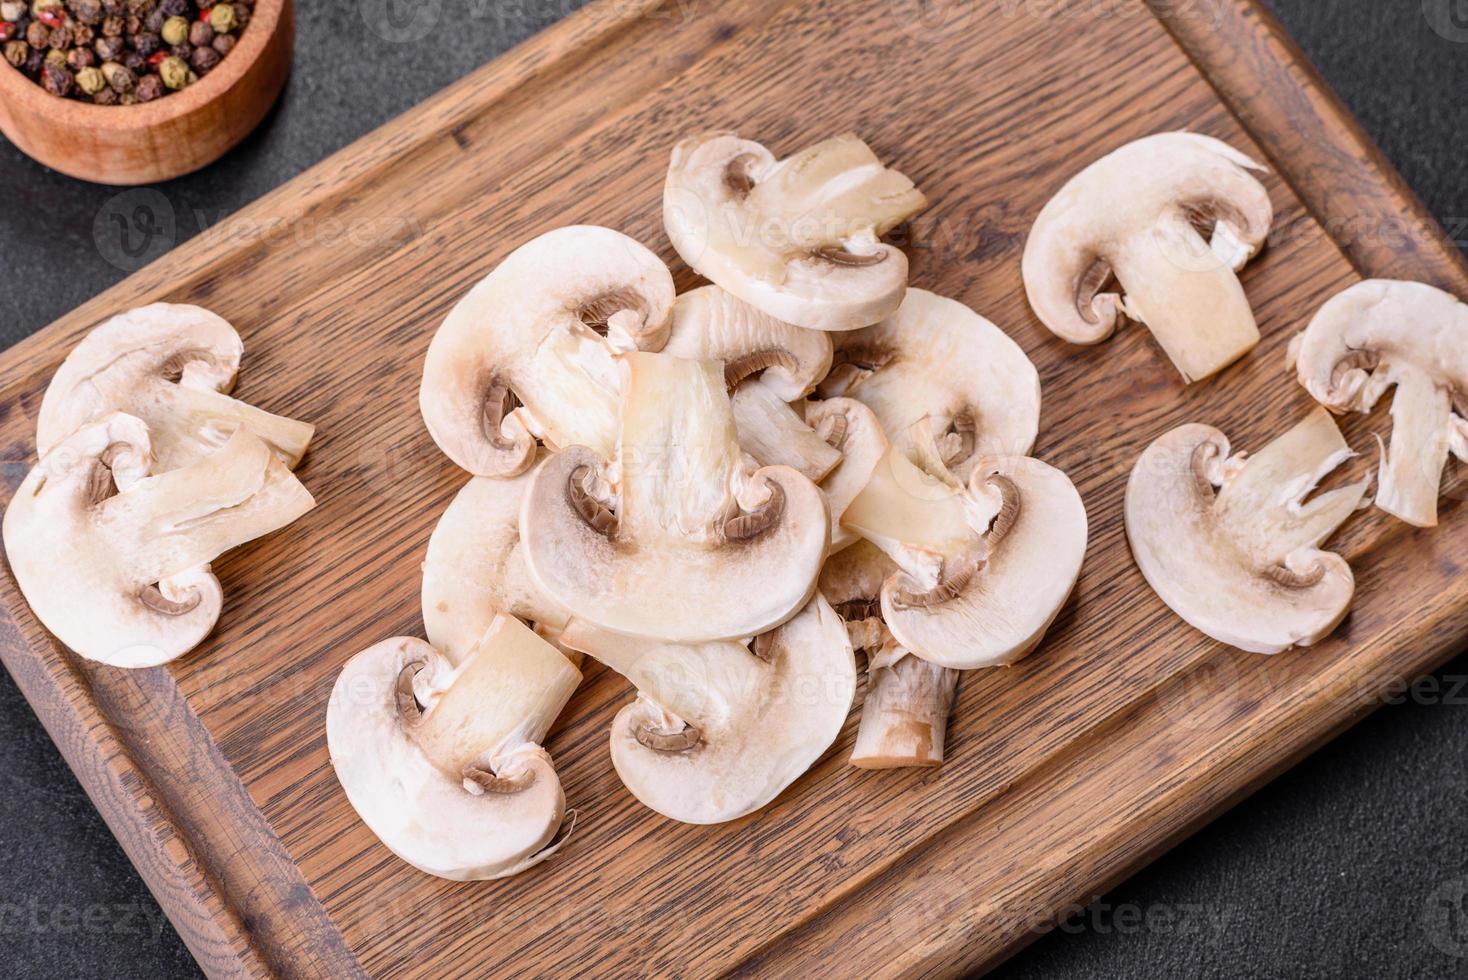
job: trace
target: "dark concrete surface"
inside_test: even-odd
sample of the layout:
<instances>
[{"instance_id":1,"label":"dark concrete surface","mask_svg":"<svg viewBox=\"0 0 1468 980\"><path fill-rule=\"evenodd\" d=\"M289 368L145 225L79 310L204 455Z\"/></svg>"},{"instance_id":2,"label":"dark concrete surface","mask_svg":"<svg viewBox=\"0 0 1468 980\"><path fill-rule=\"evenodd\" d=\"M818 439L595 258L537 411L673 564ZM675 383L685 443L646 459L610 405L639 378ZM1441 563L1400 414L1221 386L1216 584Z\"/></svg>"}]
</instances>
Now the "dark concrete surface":
<instances>
[{"instance_id":1,"label":"dark concrete surface","mask_svg":"<svg viewBox=\"0 0 1468 980\"><path fill-rule=\"evenodd\" d=\"M1000 972L1015 978L1214 977L1468 977L1468 657L1460 657L1432 680L1372 717L1142 873L1052 930ZM109 286L154 253L195 234L571 10L576 0L439 0L446 26L414 41L395 36L407 6L400 0L298 3L299 38L294 73L281 104L258 132L222 162L159 188L163 205L154 238L122 241L114 229L118 191L79 183L46 171L0 140L0 346L7 346ZM196 976L198 970L6 674L0 680L0 977L141 978ZM1434 213L1459 239L1468 238L1468 169L1464 163L1468 105L1468 3L1463 0L1272 0L1279 15ZM130 256L123 244L149 247Z\"/></svg>"}]
</instances>

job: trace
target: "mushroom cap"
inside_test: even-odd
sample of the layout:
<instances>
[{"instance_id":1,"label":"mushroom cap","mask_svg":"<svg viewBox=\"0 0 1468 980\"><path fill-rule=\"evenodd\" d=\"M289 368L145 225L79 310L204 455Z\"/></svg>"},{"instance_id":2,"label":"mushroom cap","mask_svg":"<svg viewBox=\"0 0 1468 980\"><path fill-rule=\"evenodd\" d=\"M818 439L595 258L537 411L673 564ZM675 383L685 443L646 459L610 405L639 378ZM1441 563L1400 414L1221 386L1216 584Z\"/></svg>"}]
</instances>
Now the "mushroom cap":
<instances>
[{"instance_id":1,"label":"mushroom cap","mask_svg":"<svg viewBox=\"0 0 1468 980\"><path fill-rule=\"evenodd\" d=\"M531 483L531 472L506 479L471 477L446 509L431 535L423 565L422 606L425 629L429 642L454 664L461 662L498 614L504 612L558 631L568 616L563 607L536 588L527 570L520 542L519 518L522 501Z\"/></svg>"},{"instance_id":2,"label":"mushroom cap","mask_svg":"<svg viewBox=\"0 0 1468 980\"><path fill-rule=\"evenodd\" d=\"M731 388L754 375L786 402L803 399L830 370L832 357L831 335L794 326L756 309L718 286L709 284L678 295L673 309L672 328L662 352L693 360L719 360L725 363L726 380Z\"/></svg>"},{"instance_id":3,"label":"mushroom cap","mask_svg":"<svg viewBox=\"0 0 1468 980\"><path fill-rule=\"evenodd\" d=\"M831 556L854 545L861 536L839 523L840 517L866 485L890 447L883 428L871 408L853 398L830 398L825 400L808 402L805 409L806 423L816 432L824 434L841 454L841 462L819 483L827 498L831 516Z\"/></svg>"},{"instance_id":4,"label":"mushroom cap","mask_svg":"<svg viewBox=\"0 0 1468 980\"><path fill-rule=\"evenodd\" d=\"M1006 333L962 303L911 287L896 313L875 326L835 336L835 368L819 389L823 395L853 397L870 407L889 436L896 439L925 417L951 450L946 464L963 481L980 455L1026 455L1032 450L1038 432L1041 394L1037 370L1022 349Z\"/></svg>"},{"instance_id":5,"label":"mushroom cap","mask_svg":"<svg viewBox=\"0 0 1468 980\"><path fill-rule=\"evenodd\" d=\"M987 499L995 519L974 558L978 566L961 580L951 581L952 597L911 598L923 589L905 572L897 572L884 583L881 598L882 615L897 643L933 664L959 670L1011 664L1029 654L1039 642L1073 590L1084 559L1088 533L1087 515L1080 496L1065 473L1037 459L1016 456L983 456L976 460L969 481L969 494Z\"/></svg>"},{"instance_id":6,"label":"mushroom cap","mask_svg":"<svg viewBox=\"0 0 1468 980\"><path fill-rule=\"evenodd\" d=\"M83 657L119 667L157 666L188 652L211 631L221 611L222 591L208 564L226 550L286 525L315 505L310 495L272 451L246 428L238 428L220 449L184 467L149 476L152 460L148 429L141 420L118 412L84 425L52 448L26 476L5 512L3 530L6 554L19 587L39 620L65 645Z\"/></svg>"},{"instance_id":7,"label":"mushroom cap","mask_svg":"<svg viewBox=\"0 0 1468 980\"><path fill-rule=\"evenodd\" d=\"M1198 380L1217 371L1258 342L1257 325L1235 274L1264 244L1274 216L1266 188L1248 171L1264 168L1219 139L1179 131L1154 135L1129 143L1097 161L1072 178L1040 211L1027 242L1022 265L1026 291L1035 314L1057 336L1076 344L1095 344L1111 336L1123 312L1147 324L1187 380ZM1125 304L1117 293L1102 291L1114 275L1127 295ZM1200 224L1211 228L1211 242L1194 229Z\"/></svg>"},{"instance_id":8,"label":"mushroom cap","mask_svg":"<svg viewBox=\"0 0 1468 980\"><path fill-rule=\"evenodd\" d=\"M464 776L451 774L432 762L401 716L399 678L417 663L423 665L407 696L429 689L428 718L455 681L456 668L432 646L414 637L397 637L373 645L350 659L335 682L327 713L327 740L333 767L350 803L375 835L397 856L427 873L452 880L478 880L510 876L545 859L560 846L554 840L565 811L565 796L549 755L534 743L543 733L510 748L498 762L497 775L513 778L518 785L512 792L477 791Z\"/></svg>"},{"instance_id":9,"label":"mushroom cap","mask_svg":"<svg viewBox=\"0 0 1468 980\"><path fill-rule=\"evenodd\" d=\"M675 293L671 275L656 255L636 241L614 230L593 226L569 226L550 231L518 247L456 305L429 344L419 402L426 425L438 446L456 463L475 475L502 477L516 475L533 465L537 435L553 448L584 444L606 454L615 444L618 393L613 349L660 349L668 338Z\"/></svg>"},{"instance_id":10,"label":"mushroom cap","mask_svg":"<svg viewBox=\"0 0 1468 980\"><path fill-rule=\"evenodd\" d=\"M1273 654L1297 645L1307 647L1330 633L1346 614L1355 587L1352 572L1340 555L1319 549L1322 542L1357 508L1370 478L1305 499L1319 480L1353 455L1327 412L1319 408L1253 456L1229 458L1229 442L1220 430L1201 424L1186 424L1159 437L1142 453L1129 478L1125 504L1126 533L1139 568L1161 600L1192 626L1219 641L1246 651Z\"/></svg>"},{"instance_id":11,"label":"mushroom cap","mask_svg":"<svg viewBox=\"0 0 1468 980\"><path fill-rule=\"evenodd\" d=\"M1396 386L1392 407L1393 431L1385 456L1376 503L1384 510L1416 526L1435 526L1442 471L1449 452L1468 458L1468 422L1463 421L1468 401L1468 307L1446 292L1421 283L1369 279L1348 288L1326 303L1290 348L1300 382L1316 400L1333 412L1370 412L1385 391Z\"/></svg>"},{"instance_id":12,"label":"mushroom cap","mask_svg":"<svg viewBox=\"0 0 1468 980\"><path fill-rule=\"evenodd\" d=\"M694 824L711 824L737 819L766 805L817 761L837 738L849 713L855 693L856 667L844 623L819 595L791 619L754 643L765 659L753 654L744 644L726 641L690 647L660 647L652 643L629 672L641 695L619 711L611 726L612 761L625 786L644 804L671 819ZM672 720L685 722L696 730L697 743L680 750L652 747L648 734L663 731ZM674 706L656 701L647 691L660 685L687 692ZM573 620L565 639L575 647L578 631ZM596 642L580 647L596 657Z\"/></svg>"},{"instance_id":13,"label":"mushroom cap","mask_svg":"<svg viewBox=\"0 0 1468 980\"><path fill-rule=\"evenodd\" d=\"M82 425L117 411L138 417L147 425L155 458L154 473L189 465L219 448L241 424L270 445L287 465L294 467L306 450L314 431L311 425L266 412L227 396L235 384L243 343L234 328L220 316L198 306L158 303L120 313L91 330L63 361L44 394L37 423L37 449L42 456Z\"/></svg>"},{"instance_id":14,"label":"mushroom cap","mask_svg":"<svg viewBox=\"0 0 1468 980\"><path fill-rule=\"evenodd\" d=\"M825 140L779 162L761 145L727 132L713 132L683 140L674 148L664 192L664 222L672 245L689 266L741 300L786 323L819 330L848 330L875 322L896 309L906 285L908 262L900 250L879 241L880 236L923 209L927 202L906 177L883 166L867 145L851 133Z\"/></svg>"},{"instance_id":15,"label":"mushroom cap","mask_svg":"<svg viewBox=\"0 0 1468 980\"><path fill-rule=\"evenodd\" d=\"M748 473L743 464L720 365L651 353L622 354L625 373L618 454L614 466L586 447L570 447L540 464L522 506L520 526L527 564L537 586L575 616L603 628L631 635L685 643L752 636L791 618L810 599L829 541L829 517L825 496L815 484L788 466L768 466ZM586 486L605 472L616 487L615 513Z\"/></svg>"}]
</instances>

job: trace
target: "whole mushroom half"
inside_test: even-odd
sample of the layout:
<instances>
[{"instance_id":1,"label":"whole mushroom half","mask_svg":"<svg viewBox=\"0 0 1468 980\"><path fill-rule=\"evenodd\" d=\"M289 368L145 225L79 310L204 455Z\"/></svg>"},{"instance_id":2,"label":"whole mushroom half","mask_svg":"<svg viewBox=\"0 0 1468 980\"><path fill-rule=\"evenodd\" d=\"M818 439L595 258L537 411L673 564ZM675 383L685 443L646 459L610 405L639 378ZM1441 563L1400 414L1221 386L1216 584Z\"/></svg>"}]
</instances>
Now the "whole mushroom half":
<instances>
[{"instance_id":1,"label":"whole mushroom half","mask_svg":"<svg viewBox=\"0 0 1468 980\"><path fill-rule=\"evenodd\" d=\"M883 583L900 569L870 542L860 541L828 560L820 577L820 593L844 620L854 649L864 650L867 658L867 683L858 731L849 761L858 768L935 767L943 763L948 722L961 672L928 662L896 642L882 618L879 598Z\"/></svg>"},{"instance_id":2,"label":"whole mushroom half","mask_svg":"<svg viewBox=\"0 0 1468 980\"><path fill-rule=\"evenodd\" d=\"M1146 325L1187 382L1208 378L1257 345L1260 332L1236 272L1262 248L1274 218L1267 190L1249 171L1264 168L1219 139L1177 131L1135 140L1095 162L1069 181L1042 210L1033 227L1023 256L1023 278L1030 303L1040 320L1059 337L1076 344L1095 344L1109 337L1123 314ZM1114 279L1123 295L1107 289Z\"/></svg>"},{"instance_id":3,"label":"whole mushroom half","mask_svg":"<svg viewBox=\"0 0 1468 980\"><path fill-rule=\"evenodd\" d=\"M1376 506L1406 522L1421 527L1435 527L1442 472L1450 452L1462 461L1468 458L1468 307L1446 292L1417 282L1367 280L1349 288L1328 301L1290 348L1300 383L1331 412L1370 412L1387 389L1396 387L1391 407L1392 429L1389 447L1384 450Z\"/></svg>"},{"instance_id":4,"label":"whole mushroom half","mask_svg":"<svg viewBox=\"0 0 1468 980\"><path fill-rule=\"evenodd\" d=\"M566 624L567 610L536 588L527 569L520 540L519 519L522 502L531 482L530 472L506 479L474 477L462 488L441 517L430 538L423 566L422 611L427 640L453 663L459 663L498 615L505 612L531 622L538 629L554 634Z\"/></svg>"},{"instance_id":5,"label":"whole mushroom half","mask_svg":"<svg viewBox=\"0 0 1468 980\"><path fill-rule=\"evenodd\" d=\"M823 396L849 396L869 405L888 434L904 434L919 420L927 419L939 441L942 459L960 479L966 479L980 455L1027 455L1033 447L1039 427L1041 396L1038 372L1020 347L998 327L963 304L913 287L893 315L870 327L835 336L834 368L818 389Z\"/></svg>"},{"instance_id":6,"label":"whole mushroom half","mask_svg":"<svg viewBox=\"0 0 1468 980\"><path fill-rule=\"evenodd\" d=\"M675 293L671 275L658 257L635 240L607 228L572 225L548 232L517 248L457 304L431 340L419 395L421 412L434 441L455 463L477 476L508 477L524 471L534 462L537 437L554 449L577 445L610 454L615 444L618 397L614 350L660 349L668 339Z\"/></svg>"},{"instance_id":7,"label":"whole mushroom half","mask_svg":"<svg viewBox=\"0 0 1468 980\"><path fill-rule=\"evenodd\" d=\"M924 208L927 201L905 176L883 166L871 149L852 133L823 141L780 161L762 145L723 131L685 139L674 148L664 191L664 223L674 248L689 266L741 300L786 323L819 330L849 330L876 322L896 310L906 286L908 263L901 250L880 241L881 236Z\"/></svg>"},{"instance_id":8,"label":"whole mushroom half","mask_svg":"<svg viewBox=\"0 0 1468 980\"><path fill-rule=\"evenodd\" d=\"M1087 544L1087 517L1081 499L1065 473L1031 457L980 456L965 485L941 469L941 461L929 459L925 468L915 464L893 448L875 470L871 481L843 515L842 522L881 548L901 569L884 582L881 593L882 618L898 643L934 664L959 670L1010 664L1028 654L1037 645L1075 587Z\"/></svg>"},{"instance_id":9,"label":"whole mushroom half","mask_svg":"<svg viewBox=\"0 0 1468 980\"><path fill-rule=\"evenodd\" d=\"M818 760L839 734L853 702L856 678L854 658L844 623L819 595L786 623L756 637L750 645L731 640L693 645L664 644L619 635L573 619L562 634L563 643L602 661L635 684L639 697L619 711L611 728L612 760L624 784L643 804L672 819L698 825L734 820L766 805Z\"/></svg>"},{"instance_id":10,"label":"whole mushroom half","mask_svg":"<svg viewBox=\"0 0 1468 980\"><path fill-rule=\"evenodd\" d=\"M313 436L313 426L269 413L228 396L235 383L243 348L240 336L226 320L199 306L157 303L114 316L92 330L67 356L44 393L37 423L37 450L42 456L83 425L117 411L133 415L148 426L154 460L153 473L184 467L219 449L242 424L267 443L290 468L297 465Z\"/></svg>"},{"instance_id":11,"label":"whole mushroom half","mask_svg":"<svg viewBox=\"0 0 1468 980\"><path fill-rule=\"evenodd\" d=\"M772 629L800 611L812 594L829 543L828 507L821 489L796 471L784 466L749 467L739 446L721 364L635 351L619 357L623 371L621 429L614 458L607 459L588 447L571 447L546 459L537 469L522 507L520 530L529 571L540 591L589 624L630 635L686 643L746 637Z\"/></svg>"},{"instance_id":12,"label":"whole mushroom half","mask_svg":"<svg viewBox=\"0 0 1468 980\"><path fill-rule=\"evenodd\" d=\"M1345 617L1354 591L1354 578L1346 560L1319 547L1359 505L1370 479L1305 498L1321 479L1353 455L1329 414L1317 407L1305 419L1252 456L1231 456L1228 438L1214 427L1189 423L1164 434L1146 449L1131 472L1125 502L1126 529L1132 552L1143 575L1162 601L1191 625L1214 639L1246 651L1269 654L1318 642Z\"/></svg>"},{"instance_id":13,"label":"whole mushroom half","mask_svg":"<svg viewBox=\"0 0 1468 980\"><path fill-rule=\"evenodd\" d=\"M540 744L579 683L581 673L563 654L510 615L497 616L463 661L456 664L422 639L399 637L380 642L351 658L337 678L327 710L327 744L335 771L350 803L375 835L399 857L429 874L460 881L510 876L544 860L560 846L555 840L565 813L565 797L552 761Z\"/></svg>"},{"instance_id":14,"label":"whole mushroom half","mask_svg":"<svg viewBox=\"0 0 1468 980\"><path fill-rule=\"evenodd\" d=\"M220 448L186 465L155 475L149 430L141 419L115 412L83 426L51 448L21 483L3 517L5 551L18 585L38 619L65 645L85 658L120 667L146 667L165 663L191 650L213 629L222 608L222 590L208 564L227 550L286 525L315 506L310 494L265 443L241 426Z\"/></svg>"}]
</instances>

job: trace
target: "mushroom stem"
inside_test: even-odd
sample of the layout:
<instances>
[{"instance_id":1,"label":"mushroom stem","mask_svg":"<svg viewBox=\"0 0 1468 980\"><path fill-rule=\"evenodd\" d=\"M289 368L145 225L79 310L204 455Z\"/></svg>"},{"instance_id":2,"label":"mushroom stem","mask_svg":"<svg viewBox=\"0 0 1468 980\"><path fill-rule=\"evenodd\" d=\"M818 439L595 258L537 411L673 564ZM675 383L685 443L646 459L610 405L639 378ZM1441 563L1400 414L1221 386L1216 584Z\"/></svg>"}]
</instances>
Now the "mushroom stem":
<instances>
[{"instance_id":1,"label":"mushroom stem","mask_svg":"<svg viewBox=\"0 0 1468 980\"><path fill-rule=\"evenodd\" d=\"M486 788L484 774L513 777L519 772L513 762L523 750L541 743L581 680L580 672L557 650L513 616L500 614L462 664L445 677L418 678L412 686L420 691L428 688L427 707L415 724L400 686L399 707L413 737L427 759L443 773L484 790L503 791L514 779Z\"/></svg>"},{"instance_id":2,"label":"mushroom stem","mask_svg":"<svg viewBox=\"0 0 1468 980\"><path fill-rule=\"evenodd\" d=\"M739 444L762 465L788 465L816 483L821 481L837 467L842 459L842 453L810 427L796 410L762 380L743 382L735 391L731 400Z\"/></svg>"},{"instance_id":3,"label":"mushroom stem","mask_svg":"<svg viewBox=\"0 0 1468 980\"><path fill-rule=\"evenodd\" d=\"M1452 429L1452 404L1449 391L1424 372L1403 371L1396 377L1396 388L1391 408L1393 424L1389 445L1385 450L1376 502L1381 509L1414 526L1432 527L1437 525L1437 501L1440 491L1442 470L1447 460Z\"/></svg>"},{"instance_id":4,"label":"mushroom stem","mask_svg":"<svg viewBox=\"0 0 1468 980\"><path fill-rule=\"evenodd\" d=\"M1258 344L1260 334L1247 297L1230 263L1220 258L1182 215L1174 215L1125 239L1113 257L1113 270L1125 294L1124 307L1129 317L1145 323L1188 383L1210 377Z\"/></svg>"},{"instance_id":5,"label":"mushroom stem","mask_svg":"<svg viewBox=\"0 0 1468 980\"><path fill-rule=\"evenodd\" d=\"M927 662L894 644L869 663L867 688L856 740L850 760L855 767L868 769L938 766L943 762L947 722L955 697L960 672Z\"/></svg>"},{"instance_id":6,"label":"mushroom stem","mask_svg":"<svg viewBox=\"0 0 1468 980\"><path fill-rule=\"evenodd\" d=\"M169 470L185 461L217 450L236 429L244 427L263 440L288 467L294 468L301 460L314 434L314 428L311 424L272 414L214 390L171 383L157 388L159 405L156 414L168 420L167 424L154 426L154 451L159 461L156 469Z\"/></svg>"}]
</instances>

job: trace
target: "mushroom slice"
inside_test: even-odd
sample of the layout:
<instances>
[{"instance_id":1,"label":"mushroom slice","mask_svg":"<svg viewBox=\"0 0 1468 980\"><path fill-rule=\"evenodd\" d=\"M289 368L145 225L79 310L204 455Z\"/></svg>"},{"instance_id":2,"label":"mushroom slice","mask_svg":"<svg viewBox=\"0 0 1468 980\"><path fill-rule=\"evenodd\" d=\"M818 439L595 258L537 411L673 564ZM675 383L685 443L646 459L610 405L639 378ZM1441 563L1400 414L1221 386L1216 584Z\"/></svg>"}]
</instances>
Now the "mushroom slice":
<instances>
[{"instance_id":1,"label":"mushroom slice","mask_svg":"<svg viewBox=\"0 0 1468 980\"><path fill-rule=\"evenodd\" d=\"M840 463L819 482L828 500L832 521L830 550L833 554L851 546L861 539L859 535L839 523L840 517L870 481L873 473L889 449L887 438L873 411L863 403L848 397L806 402L805 415L807 426L840 452Z\"/></svg>"},{"instance_id":2,"label":"mushroom slice","mask_svg":"<svg viewBox=\"0 0 1468 980\"><path fill-rule=\"evenodd\" d=\"M819 482L827 477L842 461L842 451L814 430L794 407L783 399L771 386L760 379L742 383L731 395L731 402L739 445L763 466L782 465L795 469L808 479Z\"/></svg>"},{"instance_id":3,"label":"mushroom slice","mask_svg":"<svg viewBox=\"0 0 1468 980\"><path fill-rule=\"evenodd\" d=\"M1290 347L1300 381L1317 401L1333 412L1370 412L1384 393L1394 385L1391 443L1384 453L1376 504L1383 510L1416 527L1435 527L1442 472L1450 451L1461 461L1468 458L1468 307L1446 292L1417 282L1368 280L1351 287L1329 300Z\"/></svg>"},{"instance_id":4,"label":"mushroom slice","mask_svg":"<svg viewBox=\"0 0 1468 980\"><path fill-rule=\"evenodd\" d=\"M571 447L540 464L522 506L520 528L529 570L539 589L588 623L627 634L684 643L751 636L775 627L801 610L812 593L827 548L829 519L825 497L813 483L789 467L771 466L751 471L743 464L720 363L635 352L620 356L624 373L620 435L614 467L589 448Z\"/></svg>"},{"instance_id":5,"label":"mushroom slice","mask_svg":"<svg viewBox=\"0 0 1468 980\"><path fill-rule=\"evenodd\" d=\"M884 167L869 147L852 133L825 140L779 162L764 146L724 131L687 138L674 148L664 192L664 223L674 248L689 266L743 301L784 322L818 330L848 330L876 322L896 310L906 286L908 262L901 251L880 241L880 237L927 206L925 198L904 175Z\"/></svg>"},{"instance_id":6,"label":"mushroom slice","mask_svg":"<svg viewBox=\"0 0 1468 980\"><path fill-rule=\"evenodd\" d=\"M612 760L624 784L643 804L672 819L698 825L734 820L766 805L818 760L838 736L853 702L856 678L854 658L844 623L818 595L791 620L756 638L751 648L733 640L690 645L665 644L622 636L573 619L561 636L567 645L593 656L628 678L638 688L638 698L621 709L611 725Z\"/></svg>"},{"instance_id":7,"label":"mushroom slice","mask_svg":"<svg viewBox=\"0 0 1468 980\"><path fill-rule=\"evenodd\" d=\"M727 384L732 391L746 380L757 378L787 403L806 397L831 368L833 342L827 333L805 329L779 320L743 302L720 287L709 285L678 295L673 310L672 330L661 351L688 359L724 361Z\"/></svg>"},{"instance_id":8,"label":"mushroom slice","mask_svg":"<svg viewBox=\"0 0 1468 980\"><path fill-rule=\"evenodd\" d=\"M1310 646L1331 632L1346 614L1355 587L1350 567L1339 555L1319 549L1321 544L1359 506L1370 478L1305 499L1319 480L1353 455L1327 411L1318 408L1255 455L1229 457L1230 445L1223 433L1207 425L1187 424L1166 433L1146 449L1133 469L1125 498L1126 532L1139 569L1164 603L1191 625L1218 641L1251 652L1274 654L1295 646Z\"/></svg>"},{"instance_id":9,"label":"mushroom slice","mask_svg":"<svg viewBox=\"0 0 1468 980\"><path fill-rule=\"evenodd\" d=\"M952 487L943 479L916 480L909 470L924 473L893 450L874 473L873 480L847 511L842 521L881 547L902 569L885 581L881 596L882 615L894 638L907 649L940 666L967 669L1009 664L1025 656L1036 646L1074 588L1084 556L1088 523L1081 499L1065 473L1030 457L979 457L966 487Z\"/></svg>"},{"instance_id":10,"label":"mushroom slice","mask_svg":"<svg viewBox=\"0 0 1468 980\"><path fill-rule=\"evenodd\" d=\"M618 396L614 349L659 349L667 340L675 291L670 274L658 257L633 239L604 227L572 226L550 231L517 248L455 306L430 343L420 393L420 409L434 442L457 464L478 476L509 477L528 469L534 460L537 436L553 449L578 444L609 454L615 445Z\"/></svg>"},{"instance_id":11,"label":"mushroom slice","mask_svg":"<svg viewBox=\"0 0 1468 980\"><path fill-rule=\"evenodd\" d=\"M928 419L940 444L947 466L965 480L980 455L1026 455L1032 450L1038 431L1041 397L1038 372L1023 351L1004 331L959 302L913 287L894 315L870 327L836 336L833 371L818 388L823 397L848 396L869 405L887 433L905 433L920 419Z\"/></svg>"},{"instance_id":12,"label":"mushroom slice","mask_svg":"<svg viewBox=\"0 0 1468 980\"><path fill-rule=\"evenodd\" d=\"M1236 272L1262 248L1274 216L1266 188L1250 172L1265 168L1224 142L1197 134L1178 132L1155 135L1130 143L1097 161L1070 180L1042 210L1033 227L1023 256L1023 276L1030 303L1040 320L1056 335L1075 344L1096 344L1112 334L1122 313L1146 325L1188 383L1208 378L1257 345L1260 333ZM1114 278L1125 298L1105 290Z\"/></svg>"},{"instance_id":13,"label":"mushroom slice","mask_svg":"<svg viewBox=\"0 0 1468 980\"><path fill-rule=\"evenodd\" d=\"M504 614L496 618L464 660L456 666L427 642L407 636L382 641L352 657L337 678L327 710L327 740L333 767L350 803L374 834L397 856L426 873L458 881L506 877L527 869L553 854L565 810L565 797L551 759L540 744L579 683L581 674L560 652L513 617Z\"/></svg>"},{"instance_id":14,"label":"mushroom slice","mask_svg":"<svg viewBox=\"0 0 1468 980\"><path fill-rule=\"evenodd\" d=\"M61 364L43 396L37 426L37 452L43 456L81 426L117 411L139 417L148 428L154 459L153 471L159 473L189 465L220 448L242 424L266 442L290 468L298 464L313 435L312 425L269 413L228 396L235 383L243 347L239 334L226 320L199 306L157 303L116 315L90 331Z\"/></svg>"},{"instance_id":15,"label":"mushroom slice","mask_svg":"<svg viewBox=\"0 0 1468 980\"><path fill-rule=\"evenodd\" d=\"M445 510L430 538L423 566L422 608L426 637L452 664L459 664L500 613L510 613L553 633L565 626L567 614L564 608L536 588L527 570L520 540L519 517L522 502L532 478L529 472L507 479L471 478Z\"/></svg>"},{"instance_id":16,"label":"mushroom slice","mask_svg":"<svg viewBox=\"0 0 1468 980\"><path fill-rule=\"evenodd\" d=\"M222 609L222 590L208 564L227 550L286 525L315 506L311 496L266 444L245 427L237 428L220 449L185 466L150 477L152 458L148 428L139 418L115 412L84 426L52 448L28 474L5 511L3 532L6 554L18 585L39 620L65 645L85 658L120 667L154 667L188 652L211 631Z\"/></svg>"},{"instance_id":17,"label":"mushroom slice","mask_svg":"<svg viewBox=\"0 0 1468 980\"><path fill-rule=\"evenodd\" d=\"M943 763L947 723L955 698L960 672L927 662L906 649L893 638L881 618L879 598L883 581L899 569L872 543L860 541L826 562L820 581L820 593L846 622L853 647L867 651L867 686L858 730L850 761L857 768L932 767Z\"/></svg>"}]
</instances>

